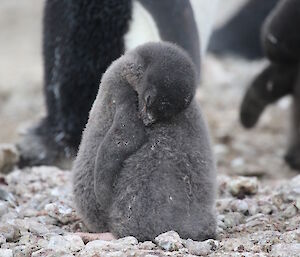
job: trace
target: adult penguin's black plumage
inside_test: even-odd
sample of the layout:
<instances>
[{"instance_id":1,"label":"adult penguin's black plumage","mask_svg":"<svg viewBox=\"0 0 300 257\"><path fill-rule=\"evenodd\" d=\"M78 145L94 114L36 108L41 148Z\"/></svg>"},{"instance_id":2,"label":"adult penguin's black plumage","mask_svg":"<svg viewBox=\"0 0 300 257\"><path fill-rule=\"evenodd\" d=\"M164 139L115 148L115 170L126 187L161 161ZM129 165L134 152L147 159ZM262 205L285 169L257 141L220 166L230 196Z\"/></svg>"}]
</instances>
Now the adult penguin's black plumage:
<instances>
[{"instance_id":1,"label":"adult penguin's black plumage","mask_svg":"<svg viewBox=\"0 0 300 257\"><path fill-rule=\"evenodd\" d=\"M21 155L20 166L47 164L57 164L66 157L72 156L76 153L81 137L82 131L88 119L88 113L96 96L100 80L102 75L110 64L124 53L127 48L126 43L126 37L135 21L133 18L134 6L141 3L155 22L160 36L163 40L174 42L185 49L190 55L197 67L198 72L200 68L200 56L198 32L191 4L187 1L173 1L167 0L157 1L143 0L139 2L128 0L104 0L100 1L94 0L87 1L83 0L46 0L44 14L43 44L44 66L44 92L46 100L46 117L35 127L31 129L18 145Z\"/></svg>"},{"instance_id":2,"label":"adult penguin's black plumage","mask_svg":"<svg viewBox=\"0 0 300 257\"><path fill-rule=\"evenodd\" d=\"M279 0L250 0L222 26L214 31L211 38L208 51L218 55L235 55L250 59L263 58L263 51L261 46L260 31L264 21Z\"/></svg>"},{"instance_id":3,"label":"adult penguin's black plumage","mask_svg":"<svg viewBox=\"0 0 300 257\"><path fill-rule=\"evenodd\" d=\"M267 66L255 79L248 89L243 100L240 113L241 122L245 127L250 128L255 125L266 107L284 96L289 95L293 97L291 129L289 146L285 158L286 161L290 167L295 169L300 170L300 135L299 137L300 120L300 34L297 26L300 22L300 1L296 0L284 0L279 2L276 7L267 18L262 30L262 41L265 54L269 61Z\"/></svg>"}]
</instances>

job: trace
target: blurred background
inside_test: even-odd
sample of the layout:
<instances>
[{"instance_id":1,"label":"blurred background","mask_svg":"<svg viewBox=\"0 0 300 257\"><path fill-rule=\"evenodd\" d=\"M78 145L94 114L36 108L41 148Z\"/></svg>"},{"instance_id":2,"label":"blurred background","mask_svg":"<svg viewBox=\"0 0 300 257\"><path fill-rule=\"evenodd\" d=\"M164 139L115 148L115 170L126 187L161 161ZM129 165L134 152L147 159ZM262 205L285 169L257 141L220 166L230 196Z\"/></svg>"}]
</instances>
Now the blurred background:
<instances>
[{"instance_id":1,"label":"blurred background","mask_svg":"<svg viewBox=\"0 0 300 257\"><path fill-rule=\"evenodd\" d=\"M285 98L275 105L269 108L263 115L257 127L251 131L247 131L241 127L238 119L239 105L246 87L265 64L264 59L251 61L236 57L218 57L208 53L203 59L202 84L196 95L207 119L214 142L214 149L218 160L219 172L228 174L253 175L270 178L290 177L296 174L287 167L282 158L286 149L289 113L288 109L290 98ZM16 142L19 134L39 119L44 114L44 99L42 95L43 74L42 59L42 40L41 36L42 28L42 13L44 1L40 0L1 0L0 5L0 120L1 127L0 134L0 143ZM215 27L219 27L235 13L247 1L243 0L226 0L221 2L216 16Z\"/></svg>"},{"instance_id":2,"label":"blurred background","mask_svg":"<svg viewBox=\"0 0 300 257\"><path fill-rule=\"evenodd\" d=\"M43 114L44 110L43 104L42 89L43 70L42 63L42 15L44 0L28 0L24 1L14 0L1 0L0 5L0 82L0 124L3 124L0 134L0 142L14 142L20 131ZM228 4L222 7L217 16L216 25L220 24L224 21L240 6L246 1L244 0L227 0Z\"/></svg>"}]
</instances>

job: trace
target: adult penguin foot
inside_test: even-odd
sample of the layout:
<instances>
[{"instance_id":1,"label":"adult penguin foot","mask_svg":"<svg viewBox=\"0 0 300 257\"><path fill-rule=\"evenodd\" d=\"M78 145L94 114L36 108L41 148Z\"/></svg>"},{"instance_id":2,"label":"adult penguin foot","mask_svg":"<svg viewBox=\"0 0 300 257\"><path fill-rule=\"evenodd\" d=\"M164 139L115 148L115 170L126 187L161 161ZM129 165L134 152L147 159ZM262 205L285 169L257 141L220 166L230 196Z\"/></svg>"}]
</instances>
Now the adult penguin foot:
<instances>
[{"instance_id":1,"label":"adult penguin foot","mask_svg":"<svg viewBox=\"0 0 300 257\"><path fill-rule=\"evenodd\" d=\"M31 128L23 135L21 139L16 145L18 151L20 156L18 164L17 164L19 168L23 168L33 166L49 165L56 166L63 169L70 168L71 166L71 162L76 153L76 149L67 145L63 140L63 135L58 133L54 133L47 124L47 123L44 119L41 123Z\"/></svg>"}]
</instances>

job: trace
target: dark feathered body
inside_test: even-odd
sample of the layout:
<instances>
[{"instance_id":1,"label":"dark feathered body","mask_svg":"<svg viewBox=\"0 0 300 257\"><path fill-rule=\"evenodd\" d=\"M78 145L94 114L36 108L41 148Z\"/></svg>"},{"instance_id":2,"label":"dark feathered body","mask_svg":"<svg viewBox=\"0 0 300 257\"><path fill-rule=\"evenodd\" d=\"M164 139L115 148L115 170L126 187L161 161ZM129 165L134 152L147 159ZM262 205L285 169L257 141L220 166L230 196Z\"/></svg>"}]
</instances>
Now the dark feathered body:
<instances>
[{"instance_id":1,"label":"dark feathered body","mask_svg":"<svg viewBox=\"0 0 300 257\"><path fill-rule=\"evenodd\" d=\"M219 55L237 55L245 58L252 59L263 58L263 50L261 46L260 33L261 28L266 18L279 1L280 0L249 0L240 10L222 26L214 31L212 35L209 47L209 51Z\"/></svg>"},{"instance_id":2,"label":"dark feathered body","mask_svg":"<svg viewBox=\"0 0 300 257\"><path fill-rule=\"evenodd\" d=\"M46 101L46 117L34 128L24 138L18 145L21 155L20 166L47 164L61 165L60 161L72 157L77 150L81 139L82 132L87 121L90 108L97 95L99 83L103 74L109 65L123 54L126 49L126 35L131 29L131 25L135 22L132 18L133 10L137 3L130 0L103 0L99 1L93 0L89 1L81 0L47 0L45 4L43 26L44 85L44 89ZM156 1L139 1L147 8L149 16L153 18L162 40L174 42L186 49L197 66L199 73L200 69L199 39L198 31L194 17L192 7L189 1L172 1L168 0ZM157 40L157 38L147 40Z\"/></svg>"},{"instance_id":3,"label":"dark feathered body","mask_svg":"<svg viewBox=\"0 0 300 257\"><path fill-rule=\"evenodd\" d=\"M125 48L124 35L128 31L132 10L132 1L126 0L89 0L48 0L45 4L43 26L44 86L44 91L46 99L46 116L37 127L32 130L19 145L21 156L20 166L47 164L58 164L59 159L72 156L77 150L81 139L82 131L87 121L89 111L96 97L101 77L113 60L119 58L124 52Z\"/></svg>"},{"instance_id":4,"label":"dark feathered body","mask_svg":"<svg viewBox=\"0 0 300 257\"><path fill-rule=\"evenodd\" d=\"M44 39L45 81L46 100L48 113L47 118L49 123L57 129L56 133L63 132L61 140L65 140L69 145L77 147L81 138L81 133L87 121L89 111L96 96L101 77L112 61L120 57L125 48L123 36L127 32L131 15L131 1L125 0L104 0L100 1L94 0L87 1L83 0L50 0L46 2L44 22Z\"/></svg>"},{"instance_id":5,"label":"dark feathered body","mask_svg":"<svg viewBox=\"0 0 300 257\"><path fill-rule=\"evenodd\" d=\"M214 212L215 190L215 168L207 130L199 109L195 101L190 102L194 94L196 76L188 57L180 49L168 44L153 44L145 45L117 60L108 70L103 77L98 95L90 114L73 170L74 174L74 191L76 204L79 212L90 230L100 232L110 231L118 237L133 235L140 240L151 240L160 233L170 230L177 230L182 237L200 240L214 237L216 225ZM178 106L184 106L182 111L175 111L172 116L164 120L157 119L152 125L145 125L141 122L139 106L142 102L141 96L150 89L153 81L149 84L149 79L156 74L160 82L156 81L155 86L158 92L154 99L160 99L160 95L167 88L172 90L187 86L180 94L170 97L168 93L162 102L153 102L159 106L178 97ZM174 71L175 63L177 59L178 69ZM108 153L105 159L102 152ZM168 71L169 63L173 69ZM153 55L158 57L151 60Z\"/></svg>"},{"instance_id":6,"label":"dark feathered body","mask_svg":"<svg viewBox=\"0 0 300 257\"><path fill-rule=\"evenodd\" d=\"M150 128L145 129L149 139L140 149L126 160L115 183L115 193L110 210L110 228L113 233L120 237L132 234L141 240L150 240L159 234L171 230L175 230L184 238L192 238L196 240L202 240L214 237L216 228L214 212L215 186L215 179L216 175L206 128L196 103L194 101L187 109L169 122L157 124Z\"/></svg>"},{"instance_id":7,"label":"dark feathered body","mask_svg":"<svg viewBox=\"0 0 300 257\"><path fill-rule=\"evenodd\" d=\"M284 96L289 95L293 95L292 122L290 138L290 145L285 158L288 164L293 168L300 169L300 139L299 135L300 121L300 70L299 66L300 58L300 36L297 24L300 24L300 1L296 0L283 0L278 3L276 7L267 18L262 30L262 39L264 51L266 56L270 61L266 68L261 72L249 87L243 100L241 111L241 118L242 124L246 127L250 127L254 126L266 106L276 101Z\"/></svg>"}]
</instances>

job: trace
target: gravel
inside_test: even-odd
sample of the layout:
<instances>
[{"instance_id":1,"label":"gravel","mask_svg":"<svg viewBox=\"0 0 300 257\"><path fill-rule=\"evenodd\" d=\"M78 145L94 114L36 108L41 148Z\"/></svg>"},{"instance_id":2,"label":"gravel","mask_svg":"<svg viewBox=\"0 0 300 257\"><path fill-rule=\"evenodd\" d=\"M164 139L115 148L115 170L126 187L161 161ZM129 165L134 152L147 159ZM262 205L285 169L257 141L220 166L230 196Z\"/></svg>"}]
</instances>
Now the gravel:
<instances>
[{"instance_id":1,"label":"gravel","mask_svg":"<svg viewBox=\"0 0 300 257\"><path fill-rule=\"evenodd\" d=\"M170 231L156 237L154 242L139 242L133 236L110 241L98 240L91 241L85 244L80 236L75 233L87 231L74 209L70 181L71 171L64 171L54 167L32 167L24 170L15 170L4 177L7 186L0 186L15 198L15 205L3 200L0 201L0 243L1 247L0 256L122 256L222 256L226 255L235 256L286 256L288 248L290 256L298 256L300 243L300 211L296 205L299 194L300 174L292 179L286 179L271 185L257 180L251 177L230 176L224 175L218 177L219 191L217 202L218 238L199 242L188 239L183 239L174 231ZM245 194L243 199L239 199L240 194L232 194L232 185L238 185L246 188L255 181L256 189L250 194Z\"/></svg>"},{"instance_id":2,"label":"gravel","mask_svg":"<svg viewBox=\"0 0 300 257\"><path fill-rule=\"evenodd\" d=\"M209 55L203 61L202 84L196 96L210 129L218 168L218 198L216 203L218 226L216 239L202 242L181 239L175 231L158 236L154 242L138 242L135 238L129 237L109 242L100 240L96 240L84 243L76 232L85 232L86 228L77 215L74 209L70 181L71 173L54 167L35 167L19 170L15 168L18 156L13 145L0 144L0 257L31 257L112 256L134 256L139 257L170 256L300 256L300 175L285 164L282 158L287 148L290 98L286 97L265 111L255 129L248 131L240 126L238 112L241 100L247 86L256 74L267 64L264 60L251 62L235 58L219 59ZM45 113L42 95L41 22L42 0L29 0L23 3L16 0L3 0L1 13L1 55L0 66L2 71L0 81L0 123L6 125L1 127L0 142L12 143L17 140L18 129L30 126ZM11 12L16 13L14 23L11 23Z\"/></svg>"}]
</instances>

